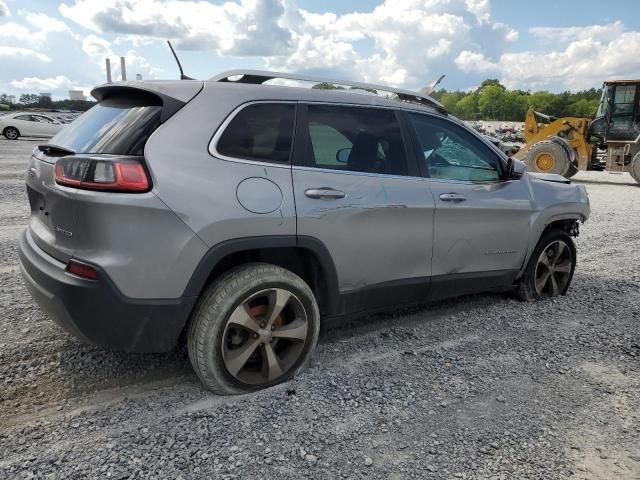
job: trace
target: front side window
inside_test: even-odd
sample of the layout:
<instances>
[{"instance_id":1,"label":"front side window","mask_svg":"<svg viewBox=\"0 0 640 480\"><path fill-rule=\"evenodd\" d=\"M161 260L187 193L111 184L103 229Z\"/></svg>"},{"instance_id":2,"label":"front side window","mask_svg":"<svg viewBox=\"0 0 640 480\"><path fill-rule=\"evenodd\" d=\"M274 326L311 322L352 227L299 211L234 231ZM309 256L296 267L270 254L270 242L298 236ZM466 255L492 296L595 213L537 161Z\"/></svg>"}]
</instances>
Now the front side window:
<instances>
[{"instance_id":1,"label":"front side window","mask_svg":"<svg viewBox=\"0 0 640 480\"><path fill-rule=\"evenodd\" d=\"M216 147L218 153L225 156L236 158L270 162L289 163L292 142L295 113L295 105L290 103L257 103L245 107L234 116L218 140Z\"/></svg>"},{"instance_id":2,"label":"front side window","mask_svg":"<svg viewBox=\"0 0 640 480\"><path fill-rule=\"evenodd\" d=\"M495 181L499 180L501 175L500 159L491 149L464 129L448 121L427 115L411 113L410 118L416 133L427 170L431 178L447 180L480 182Z\"/></svg>"},{"instance_id":3,"label":"front side window","mask_svg":"<svg viewBox=\"0 0 640 480\"><path fill-rule=\"evenodd\" d=\"M15 117L16 120L29 121L33 121L33 117L30 115L20 115Z\"/></svg>"},{"instance_id":4,"label":"front side window","mask_svg":"<svg viewBox=\"0 0 640 480\"><path fill-rule=\"evenodd\" d=\"M347 171L397 175L408 175L408 163L399 125L395 112L388 109L326 105L308 105L307 125L308 139L303 164L307 166Z\"/></svg>"}]
</instances>

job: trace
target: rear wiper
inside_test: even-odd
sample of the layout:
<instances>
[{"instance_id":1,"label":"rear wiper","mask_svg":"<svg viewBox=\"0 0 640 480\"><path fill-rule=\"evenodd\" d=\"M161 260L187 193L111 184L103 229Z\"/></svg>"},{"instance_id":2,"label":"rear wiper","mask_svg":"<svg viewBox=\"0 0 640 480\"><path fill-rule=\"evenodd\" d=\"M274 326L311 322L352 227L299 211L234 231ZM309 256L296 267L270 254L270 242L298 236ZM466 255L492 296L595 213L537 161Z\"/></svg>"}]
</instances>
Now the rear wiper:
<instances>
[{"instance_id":1,"label":"rear wiper","mask_svg":"<svg viewBox=\"0 0 640 480\"><path fill-rule=\"evenodd\" d=\"M48 154L56 154L71 155L76 153L75 151L69 148L54 144L49 143L38 145L39 150Z\"/></svg>"}]
</instances>

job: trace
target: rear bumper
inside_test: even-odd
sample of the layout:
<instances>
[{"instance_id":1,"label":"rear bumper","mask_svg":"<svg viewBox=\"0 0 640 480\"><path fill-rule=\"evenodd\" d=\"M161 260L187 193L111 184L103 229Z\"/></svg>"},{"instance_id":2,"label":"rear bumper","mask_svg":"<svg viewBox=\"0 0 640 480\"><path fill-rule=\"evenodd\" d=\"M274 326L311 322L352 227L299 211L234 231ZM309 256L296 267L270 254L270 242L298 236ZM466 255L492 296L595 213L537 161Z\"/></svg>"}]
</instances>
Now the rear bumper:
<instances>
[{"instance_id":1,"label":"rear bumper","mask_svg":"<svg viewBox=\"0 0 640 480\"><path fill-rule=\"evenodd\" d=\"M84 342L107 348L129 352L164 352L173 349L186 322L195 301L194 297L166 300L145 300L133 299L123 296L104 271L94 265L98 271L98 280L87 280L65 272L66 266L43 251L35 244L27 229L20 235L19 246L21 268L27 287L37 304L54 322Z\"/></svg>"}]
</instances>

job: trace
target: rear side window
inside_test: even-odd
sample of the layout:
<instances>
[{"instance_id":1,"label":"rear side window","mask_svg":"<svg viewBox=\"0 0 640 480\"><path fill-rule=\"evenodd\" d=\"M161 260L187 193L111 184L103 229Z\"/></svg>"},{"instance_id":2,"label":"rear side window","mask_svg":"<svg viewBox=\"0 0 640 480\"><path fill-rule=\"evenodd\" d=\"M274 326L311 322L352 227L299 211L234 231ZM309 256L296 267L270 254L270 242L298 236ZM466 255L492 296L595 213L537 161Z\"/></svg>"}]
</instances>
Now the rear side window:
<instances>
[{"instance_id":1,"label":"rear side window","mask_svg":"<svg viewBox=\"0 0 640 480\"><path fill-rule=\"evenodd\" d=\"M408 175L408 163L400 128L395 112L388 109L325 105L308 105L308 141L303 163L306 166L347 171L396 175Z\"/></svg>"},{"instance_id":2,"label":"rear side window","mask_svg":"<svg viewBox=\"0 0 640 480\"><path fill-rule=\"evenodd\" d=\"M292 143L295 108L295 104L277 103L260 103L250 105L244 108L234 116L218 140L216 149L219 154L229 157L270 162L285 163L289 162Z\"/></svg>"},{"instance_id":3,"label":"rear side window","mask_svg":"<svg viewBox=\"0 0 640 480\"><path fill-rule=\"evenodd\" d=\"M157 129L161 122L161 114L162 106L159 98L148 96L124 96L109 98L100 102L82 115L75 121L65 128L52 139L51 143L68 148L78 153L113 154L142 156L147 139Z\"/></svg>"}]
</instances>

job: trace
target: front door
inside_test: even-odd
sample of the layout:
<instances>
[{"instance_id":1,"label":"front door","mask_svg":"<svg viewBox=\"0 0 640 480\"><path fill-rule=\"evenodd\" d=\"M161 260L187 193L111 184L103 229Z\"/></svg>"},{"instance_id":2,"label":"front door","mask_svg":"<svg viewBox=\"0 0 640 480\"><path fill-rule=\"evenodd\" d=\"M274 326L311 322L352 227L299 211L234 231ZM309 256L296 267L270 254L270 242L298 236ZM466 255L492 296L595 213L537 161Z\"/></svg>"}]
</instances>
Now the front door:
<instances>
[{"instance_id":1,"label":"front door","mask_svg":"<svg viewBox=\"0 0 640 480\"><path fill-rule=\"evenodd\" d=\"M436 206L434 218L434 245L432 263L433 289L432 296L436 297L482 290L511 282L523 264L528 243L532 215L530 194L525 182L518 180L503 180L503 163L498 154L469 131L449 120L426 114L408 113L410 121L414 128Z\"/></svg>"},{"instance_id":2,"label":"front door","mask_svg":"<svg viewBox=\"0 0 640 480\"><path fill-rule=\"evenodd\" d=\"M298 133L293 171L293 180L297 217L297 235L315 237L324 243L334 261L337 272L341 302L341 313L364 311L426 298L431 267L432 229L434 202L425 179L420 177L414 157L408 154L396 113L393 109L317 104L299 105Z\"/></svg>"}]
</instances>

